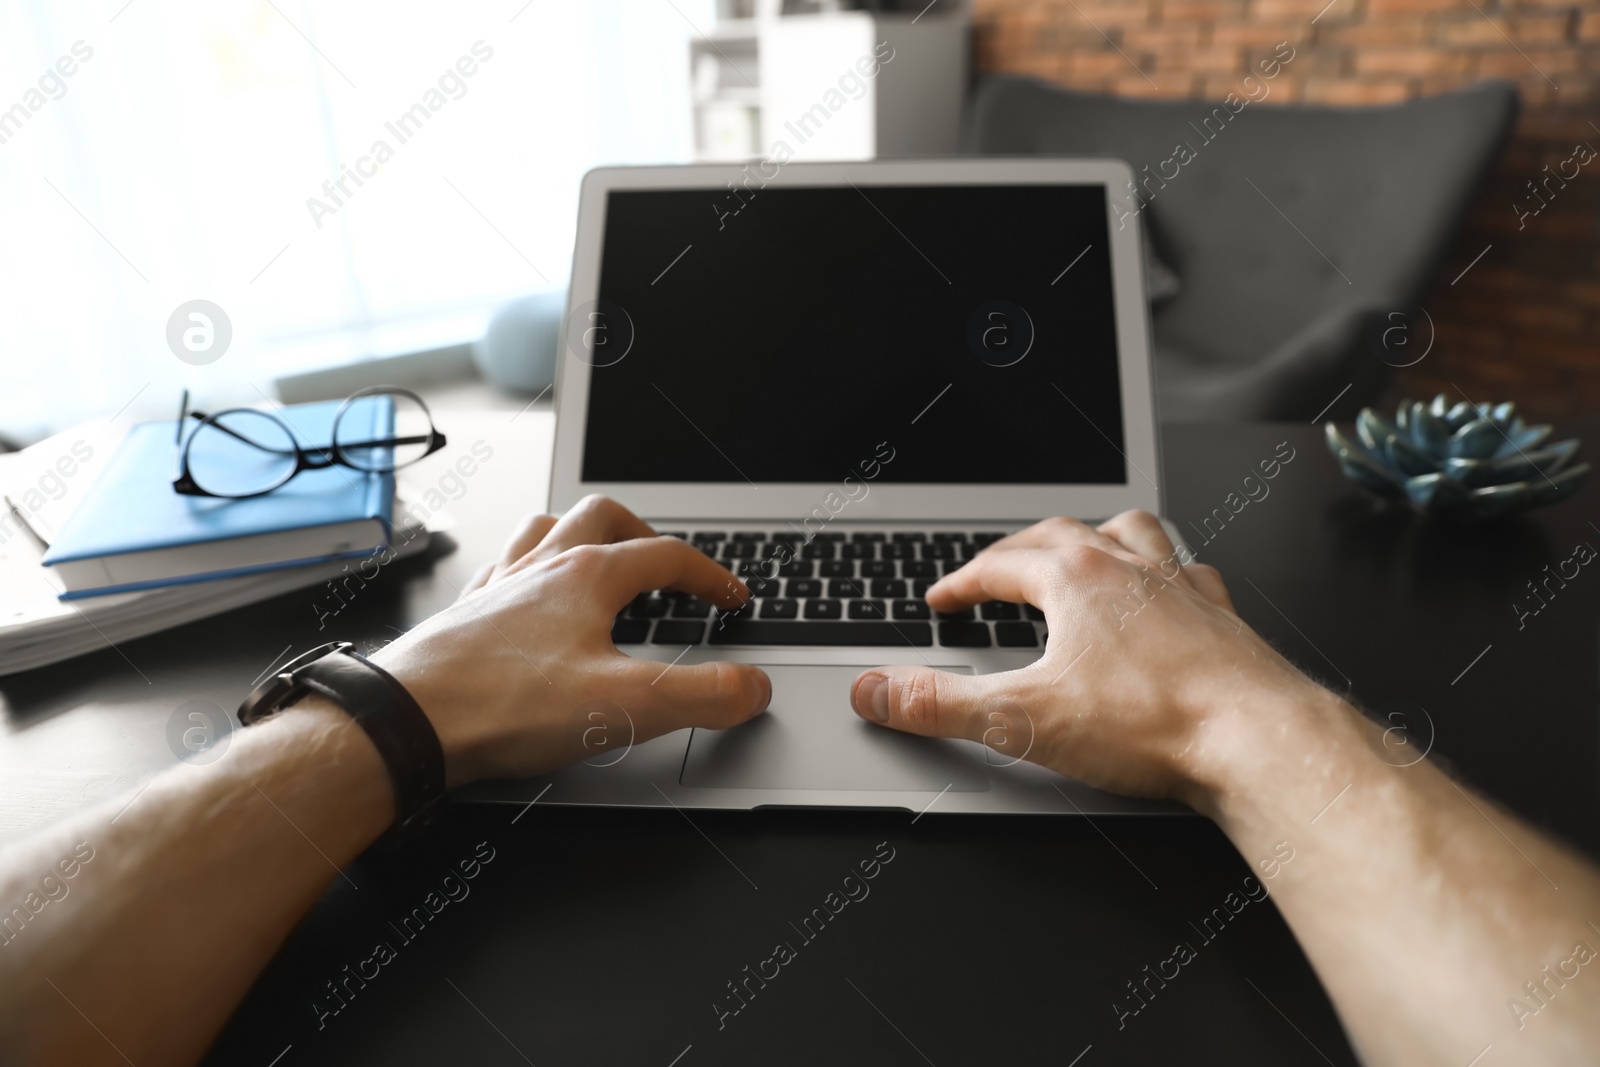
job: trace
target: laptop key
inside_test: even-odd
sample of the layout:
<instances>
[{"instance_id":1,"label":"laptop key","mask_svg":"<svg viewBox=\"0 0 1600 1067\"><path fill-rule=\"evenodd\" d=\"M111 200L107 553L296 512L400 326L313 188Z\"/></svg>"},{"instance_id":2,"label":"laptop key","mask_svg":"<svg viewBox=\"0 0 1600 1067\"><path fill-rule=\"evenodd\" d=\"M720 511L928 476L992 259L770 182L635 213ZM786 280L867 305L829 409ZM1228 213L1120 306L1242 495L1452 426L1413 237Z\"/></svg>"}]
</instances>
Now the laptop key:
<instances>
[{"instance_id":1,"label":"laptop key","mask_svg":"<svg viewBox=\"0 0 1600 1067\"><path fill-rule=\"evenodd\" d=\"M1012 621L1021 619L1020 610L1016 604L999 601L990 601L981 605L981 615L984 620L995 620Z\"/></svg>"},{"instance_id":2,"label":"laptop key","mask_svg":"<svg viewBox=\"0 0 1600 1067\"><path fill-rule=\"evenodd\" d=\"M933 579L915 579L912 584L912 595L917 598L924 598L929 590L936 581Z\"/></svg>"},{"instance_id":3,"label":"laptop key","mask_svg":"<svg viewBox=\"0 0 1600 1067\"><path fill-rule=\"evenodd\" d=\"M806 545L802 546L800 554L803 559L825 560L834 558L836 554L836 548L833 543L821 540L820 534L817 539Z\"/></svg>"},{"instance_id":4,"label":"laptop key","mask_svg":"<svg viewBox=\"0 0 1600 1067\"><path fill-rule=\"evenodd\" d=\"M895 620L928 620L931 615L930 609L924 601L917 599L901 599L895 601L893 606Z\"/></svg>"},{"instance_id":5,"label":"laptop key","mask_svg":"<svg viewBox=\"0 0 1600 1067\"><path fill-rule=\"evenodd\" d=\"M1033 625L1027 622L1002 621L995 624L995 635L997 643L1000 647L1038 647L1038 640Z\"/></svg>"},{"instance_id":6,"label":"laptop key","mask_svg":"<svg viewBox=\"0 0 1600 1067\"><path fill-rule=\"evenodd\" d=\"M907 596L906 582L898 579L873 579L871 584L870 590L873 597L892 599L903 598Z\"/></svg>"},{"instance_id":7,"label":"laptop key","mask_svg":"<svg viewBox=\"0 0 1600 1067\"><path fill-rule=\"evenodd\" d=\"M647 596L634 599L629 612L629 617L636 619L650 619L661 618L667 615L671 606L666 599L656 596Z\"/></svg>"},{"instance_id":8,"label":"laptop key","mask_svg":"<svg viewBox=\"0 0 1600 1067\"><path fill-rule=\"evenodd\" d=\"M951 613L939 612L939 619L946 622L961 621L971 621L975 619L975 611L971 608L967 608L956 612Z\"/></svg>"},{"instance_id":9,"label":"laptop key","mask_svg":"<svg viewBox=\"0 0 1600 1067\"><path fill-rule=\"evenodd\" d=\"M757 621L737 619L729 622L725 628L713 631L710 643L714 645L841 646L905 646L930 647L934 641L930 623L914 622L901 623L857 621ZM656 642L663 643L658 634Z\"/></svg>"},{"instance_id":10,"label":"laptop key","mask_svg":"<svg viewBox=\"0 0 1600 1067\"><path fill-rule=\"evenodd\" d=\"M925 560L943 560L955 558L954 548L949 544L938 540L920 545L920 559Z\"/></svg>"},{"instance_id":11,"label":"laptop key","mask_svg":"<svg viewBox=\"0 0 1600 1067\"><path fill-rule=\"evenodd\" d=\"M967 534L959 531L940 531L932 533L932 537L935 542L963 542L967 540Z\"/></svg>"},{"instance_id":12,"label":"laptop key","mask_svg":"<svg viewBox=\"0 0 1600 1067\"><path fill-rule=\"evenodd\" d=\"M1025 618L1034 621L1041 622L1045 622L1045 616L1042 610L1035 606L1030 604L1022 605Z\"/></svg>"},{"instance_id":13,"label":"laptop key","mask_svg":"<svg viewBox=\"0 0 1600 1067\"><path fill-rule=\"evenodd\" d=\"M814 575L814 563L808 560L793 560L780 566L778 572L780 576L787 578L808 578Z\"/></svg>"},{"instance_id":14,"label":"laptop key","mask_svg":"<svg viewBox=\"0 0 1600 1067\"><path fill-rule=\"evenodd\" d=\"M794 619L798 617L799 601L789 598L776 598L763 601L761 609L761 617L765 619Z\"/></svg>"},{"instance_id":15,"label":"laptop key","mask_svg":"<svg viewBox=\"0 0 1600 1067\"><path fill-rule=\"evenodd\" d=\"M915 559L915 543L896 541L882 545L881 555L884 560L899 559Z\"/></svg>"},{"instance_id":16,"label":"laptop key","mask_svg":"<svg viewBox=\"0 0 1600 1067\"><path fill-rule=\"evenodd\" d=\"M747 580L746 584L754 597L761 598L776 597L780 595L781 581L775 578L755 577Z\"/></svg>"},{"instance_id":17,"label":"laptop key","mask_svg":"<svg viewBox=\"0 0 1600 1067\"><path fill-rule=\"evenodd\" d=\"M844 560L867 559L874 559L875 551L874 545L870 542L863 542L853 541L840 546L840 555Z\"/></svg>"},{"instance_id":18,"label":"laptop key","mask_svg":"<svg viewBox=\"0 0 1600 1067\"><path fill-rule=\"evenodd\" d=\"M692 536L692 540L696 542L718 542L727 540L727 533L720 531L696 531Z\"/></svg>"},{"instance_id":19,"label":"laptop key","mask_svg":"<svg viewBox=\"0 0 1600 1067\"><path fill-rule=\"evenodd\" d=\"M691 645L700 643L705 633L705 623L696 621L684 621L664 620L656 624L650 643L676 645ZM729 628L739 623L729 622Z\"/></svg>"},{"instance_id":20,"label":"laptop key","mask_svg":"<svg viewBox=\"0 0 1600 1067\"><path fill-rule=\"evenodd\" d=\"M737 531L732 534L732 539L736 541L746 541L761 542L765 540L766 536L763 532L751 531Z\"/></svg>"},{"instance_id":21,"label":"laptop key","mask_svg":"<svg viewBox=\"0 0 1600 1067\"><path fill-rule=\"evenodd\" d=\"M939 644L949 647L963 647L968 648L991 647L991 640L988 625L978 622L943 621L938 624Z\"/></svg>"},{"instance_id":22,"label":"laptop key","mask_svg":"<svg viewBox=\"0 0 1600 1067\"><path fill-rule=\"evenodd\" d=\"M881 620L886 618L883 601L872 599L852 599L847 602L847 615L850 620Z\"/></svg>"},{"instance_id":23,"label":"laptop key","mask_svg":"<svg viewBox=\"0 0 1600 1067\"><path fill-rule=\"evenodd\" d=\"M923 532L917 531L910 532L897 532L893 533L891 540L898 543L911 542L920 542L926 540L926 536Z\"/></svg>"},{"instance_id":24,"label":"laptop key","mask_svg":"<svg viewBox=\"0 0 1600 1067\"><path fill-rule=\"evenodd\" d=\"M823 584L821 580L806 578L802 579L790 579L787 584L787 589L789 596L799 598L818 597L823 594Z\"/></svg>"},{"instance_id":25,"label":"laptop key","mask_svg":"<svg viewBox=\"0 0 1600 1067\"><path fill-rule=\"evenodd\" d=\"M836 620L842 618L842 601L835 599L811 599L806 602L804 615L807 620Z\"/></svg>"},{"instance_id":26,"label":"laptop key","mask_svg":"<svg viewBox=\"0 0 1600 1067\"><path fill-rule=\"evenodd\" d=\"M727 620L742 614L748 615L753 617L756 612L758 605L765 602L752 599L736 607L726 609L714 608L712 615L713 626L720 626L725 625Z\"/></svg>"},{"instance_id":27,"label":"laptop key","mask_svg":"<svg viewBox=\"0 0 1600 1067\"><path fill-rule=\"evenodd\" d=\"M907 578L932 578L938 576L938 563L931 561L906 560L901 565L902 575Z\"/></svg>"},{"instance_id":28,"label":"laptop key","mask_svg":"<svg viewBox=\"0 0 1600 1067\"><path fill-rule=\"evenodd\" d=\"M882 542L886 540L886 534L879 532L855 532L850 535L851 542L864 543L871 543Z\"/></svg>"},{"instance_id":29,"label":"laptop key","mask_svg":"<svg viewBox=\"0 0 1600 1067\"><path fill-rule=\"evenodd\" d=\"M611 633L613 643L617 645L631 645L644 643L648 635L651 623L645 619L617 619L613 625Z\"/></svg>"},{"instance_id":30,"label":"laptop key","mask_svg":"<svg viewBox=\"0 0 1600 1067\"><path fill-rule=\"evenodd\" d=\"M822 578L848 578L854 576L854 564L852 560L846 559L838 560L822 560L819 565L819 573Z\"/></svg>"},{"instance_id":31,"label":"laptop key","mask_svg":"<svg viewBox=\"0 0 1600 1067\"><path fill-rule=\"evenodd\" d=\"M671 610L671 619L703 619L710 613L711 605L696 599L684 599L674 603Z\"/></svg>"},{"instance_id":32,"label":"laptop key","mask_svg":"<svg viewBox=\"0 0 1600 1067\"><path fill-rule=\"evenodd\" d=\"M865 560L860 564L862 577L869 578L894 578L896 574L895 563L891 560Z\"/></svg>"},{"instance_id":33,"label":"laptop key","mask_svg":"<svg viewBox=\"0 0 1600 1067\"><path fill-rule=\"evenodd\" d=\"M831 579L828 583L827 596L835 598L858 598L866 596L866 581L850 578Z\"/></svg>"},{"instance_id":34,"label":"laptop key","mask_svg":"<svg viewBox=\"0 0 1600 1067\"><path fill-rule=\"evenodd\" d=\"M757 554L758 544L754 542L737 540L728 542L724 545L721 558L728 561L735 560L754 559Z\"/></svg>"}]
</instances>

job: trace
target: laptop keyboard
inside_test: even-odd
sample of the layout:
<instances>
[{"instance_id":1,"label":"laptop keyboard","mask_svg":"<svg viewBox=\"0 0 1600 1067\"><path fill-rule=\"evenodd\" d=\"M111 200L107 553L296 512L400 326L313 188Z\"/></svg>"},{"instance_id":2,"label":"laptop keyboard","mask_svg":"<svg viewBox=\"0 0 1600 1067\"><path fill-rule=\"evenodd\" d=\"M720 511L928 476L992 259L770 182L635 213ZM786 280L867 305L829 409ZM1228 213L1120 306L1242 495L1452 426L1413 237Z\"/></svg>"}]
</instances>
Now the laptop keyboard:
<instances>
[{"instance_id":1,"label":"laptop keyboard","mask_svg":"<svg viewBox=\"0 0 1600 1067\"><path fill-rule=\"evenodd\" d=\"M686 593L644 593L619 614L611 634L618 645L809 646L868 646L1040 648L1046 635L1042 613L1031 606L992 601L953 615L932 612L923 598L928 588L1005 534L991 531L869 531L816 533L809 542L792 531L710 530L664 532L685 540L745 579L753 599L738 612L724 612Z\"/></svg>"}]
</instances>

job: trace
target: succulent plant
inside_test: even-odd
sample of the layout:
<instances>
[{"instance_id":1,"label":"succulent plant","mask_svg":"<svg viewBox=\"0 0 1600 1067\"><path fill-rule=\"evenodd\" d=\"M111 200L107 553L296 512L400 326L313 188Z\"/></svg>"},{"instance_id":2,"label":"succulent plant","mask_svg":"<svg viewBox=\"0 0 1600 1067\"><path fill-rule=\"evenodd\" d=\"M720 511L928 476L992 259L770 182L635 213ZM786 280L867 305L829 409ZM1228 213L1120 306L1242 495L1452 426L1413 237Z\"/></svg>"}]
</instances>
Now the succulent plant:
<instances>
[{"instance_id":1,"label":"succulent plant","mask_svg":"<svg viewBox=\"0 0 1600 1067\"><path fill-rule=\"evenodd\" d=\"M1468 514L1485 517L1553 503L1575 493L1587 480L1591 466L1573 462L1580 444L1575 438L1546 445L1553 428L1547 425L1527 425L1509 402L1496 405L1456 402L1452 407L1442 393L1427 404L1410 400L1400 405L1394 423L1368 408L1362 409L1355 424L1356 440L1351 440L1331 422L1325 424L1328 445L1348 477L1382 496L1407 499L1418 510Z\"/></svg>"}]
</instances>

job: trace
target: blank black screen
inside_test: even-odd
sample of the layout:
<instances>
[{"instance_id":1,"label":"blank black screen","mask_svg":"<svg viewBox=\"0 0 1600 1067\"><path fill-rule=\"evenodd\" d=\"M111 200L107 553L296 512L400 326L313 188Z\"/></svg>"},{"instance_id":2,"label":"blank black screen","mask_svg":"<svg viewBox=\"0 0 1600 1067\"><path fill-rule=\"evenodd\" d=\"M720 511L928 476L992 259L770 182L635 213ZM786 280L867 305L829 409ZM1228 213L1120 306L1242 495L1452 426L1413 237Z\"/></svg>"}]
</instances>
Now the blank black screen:
<instances>
[{"instance_id":1,"label":"blank black screen","mask_svg":"<svg viewBox=\"0 0 1600 1067\"><path fill-rule=\"evenodd\" d=\"M611 322L612 356L629 340L626 357L592 370L583 472L589 482L837 482L886 442L895 458L880 469L879 481L993 484L1121 484L1126 478L1105 193L1100 185L782 188L782 173L766 188L610 191L600 271L598 323Z\"/></svg>"}]
</instances>

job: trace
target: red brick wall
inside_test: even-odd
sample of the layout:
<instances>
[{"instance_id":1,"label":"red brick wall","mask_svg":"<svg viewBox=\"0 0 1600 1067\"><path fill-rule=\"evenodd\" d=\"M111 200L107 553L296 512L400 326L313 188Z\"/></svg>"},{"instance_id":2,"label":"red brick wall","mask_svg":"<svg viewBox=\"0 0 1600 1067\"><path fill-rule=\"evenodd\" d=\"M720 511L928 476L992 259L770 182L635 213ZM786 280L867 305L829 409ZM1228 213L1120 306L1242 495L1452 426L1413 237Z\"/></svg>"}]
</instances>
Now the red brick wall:
<instances>
[{"instance_id":1,"label":"red brick wall","mask_svg":"<svg viewBox=\"0 0 1600 1067\"><path fill-rule=\"evenodd\" d=\"M1492 76L1517 82L1524 107L1512 143L1474 209L1440 281L1424 303L1437 326L1437 344L1425 360L1402 373L1392 395L1463 391L1473 399L1514 399L1529 414L1548 416L1600 412L1600 158L1588 163L1562 189L1552 180L1548 207L1520 222L1512 204L1536 205L1525 185L1571 157L1578 141L1600 147L1600 0L1333 0L1125 0L973 0L978 67L986 71L1031 74L1073 88L1140 96L1221 98L1277 41L1292 41L1299 55L1276 81L1267 103L1379 104L1449 90ZM1457 283L1450 283L1487 246L1489 250Z\"/></svg>"}]
</instances>

